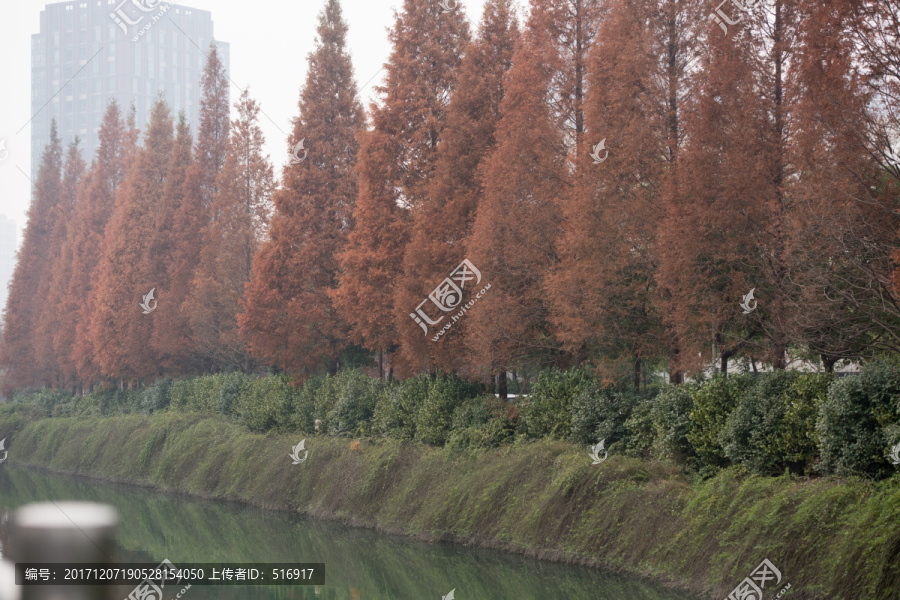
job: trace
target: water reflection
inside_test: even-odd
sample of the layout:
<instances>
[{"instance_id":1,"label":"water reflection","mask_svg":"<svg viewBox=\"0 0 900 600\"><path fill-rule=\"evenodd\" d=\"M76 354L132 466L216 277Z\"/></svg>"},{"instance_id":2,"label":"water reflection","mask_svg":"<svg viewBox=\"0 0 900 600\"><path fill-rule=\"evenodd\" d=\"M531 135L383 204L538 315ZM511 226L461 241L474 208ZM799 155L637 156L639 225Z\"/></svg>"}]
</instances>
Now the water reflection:
<instances>
[{"instance_id":1,"label":"water reflection","mask_svg":"<svg viewBox=\"0 0 900 600\"><path fill-rule=\"evenodd\" d=\"M262 510L233 503L207 501L155 493L137 488L59 476L7 466L0 470L0 515L29 502L52 500L86 500L114 504L122 514L117 562L158 562L167 557L175 564L192 562L325 562L327 585L316 587L258 587L192 586L184 600L223 599L414 600L439 599L455 587L457 600L551 600L686 600L690 597L652 585L584 568L548 563L508 554L445 544L428 544L280 512ZM0 526L0 553L6 539ZM166 600L178 590L168 592Z\"/></svg>"}]
</instances>

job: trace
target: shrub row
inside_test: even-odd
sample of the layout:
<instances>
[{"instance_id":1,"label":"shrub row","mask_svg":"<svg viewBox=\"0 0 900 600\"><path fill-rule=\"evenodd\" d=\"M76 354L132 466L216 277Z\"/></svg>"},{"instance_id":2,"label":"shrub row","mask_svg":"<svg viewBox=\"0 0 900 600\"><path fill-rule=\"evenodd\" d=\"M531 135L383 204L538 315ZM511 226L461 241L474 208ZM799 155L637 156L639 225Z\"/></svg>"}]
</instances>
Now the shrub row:
<instances>
[{"instance_id":1,"label":"shrub row","mask_svg":"<svg viewBox=\"0 0 900 600\"><path fill-rule=\"evenodd\" d=\"M180 380L163 378L142 389L97 391L82 398L53 390L18 392L13 400L31 404L49 416L101 415L166 410L216 412L237 420L253 431L285 431L354 436L381 436L463 448L486 448L519 440L547 437L591 445L603 439L609 452L672 462L706 476L734 464L760 475L799 474L830 474L884 478L898 470L889 458L889 448L900 441L900 367L875 361L858 374L834 380L831 375L788 372L720 377L678 386L664 386L650 394L638 395L628 389L601 384L585 369L543 371L532 386L530 396L506 403L484 393L481 386L455 376L422 376L388 384L351 369L334 376L316 377L296 386L285 376L253 377L239 373L219 374Z\"/></svg>"}]
</instances>

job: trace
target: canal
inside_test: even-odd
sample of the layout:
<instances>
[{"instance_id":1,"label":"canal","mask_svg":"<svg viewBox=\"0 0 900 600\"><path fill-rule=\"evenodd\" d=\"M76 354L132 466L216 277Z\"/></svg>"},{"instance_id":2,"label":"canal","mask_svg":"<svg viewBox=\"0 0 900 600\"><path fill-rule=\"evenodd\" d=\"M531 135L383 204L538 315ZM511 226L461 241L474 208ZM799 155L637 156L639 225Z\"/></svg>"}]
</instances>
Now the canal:
<instances>
[{"instance_id":1,"label":"canal","mask_svg":"<svg viewBox=\"0 0 900 600\"><path fill-rule=\"evenodd\" d=\"M34 502L75 500L101 502L115 506L121 514L116 561L158 563L167 558L173 563L260 563L317 562L326 564L326 585L281 587L191 586L181 600L231 599L406 600L439 600L455 589L454 600L688 600L692 597L665 589L653 584L582 567L545 562L499 552L447 544L431 544L283 512L271 511L239 504L163 494L141 488L57 475L14 467L8 463L0 467L0 519L18 506ZM168 589L164 600L172 600L181 589ZM131 589L122 587L114 597L125 599Z\"/></svg>"}]
</instances>

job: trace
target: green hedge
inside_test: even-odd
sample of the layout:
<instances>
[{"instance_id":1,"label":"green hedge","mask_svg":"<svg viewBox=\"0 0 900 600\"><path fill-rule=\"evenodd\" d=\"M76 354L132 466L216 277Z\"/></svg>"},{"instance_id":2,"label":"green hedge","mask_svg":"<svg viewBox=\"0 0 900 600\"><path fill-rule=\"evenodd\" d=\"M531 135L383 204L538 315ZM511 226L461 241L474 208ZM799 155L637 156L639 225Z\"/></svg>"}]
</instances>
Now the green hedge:
<instances>
[{"instance_id":1,"label":"green hedge","mask_svg":"<svg viewBox=\"0 0 900 600\"><path fill-rule=\"evenodd\" d=\"M466 401L480 395L481 386L455 376L433 378L428 388L424 399L419 408L416 421L416 439L428 444L439 445L444 444L450 433L454 411Z\"/></svg>"},{"instance_id":2,"label":"green hedge","mask_svg":"<svg viewBox=\"0 0 900 600\"><path fill-rule=\"evenodd\" d=\"M628 434L625 425L635 407L640 403L641 397L609 387L604 387L595 381L583 386L573 400L570 433L570 440L577 443L593 445L604 439L609 450L616 451L614 444L626 441Z\"/></svg>"},{"instance_id":3,"label":"green hedge","mask_svg":"<svg viewBox=\"0 0 900 600\"><path fill-rule=\"evenodd\" d=\"M729 417L738 404L741 396L751 387L752 377L748 375L725 377L717 374L710 381L694 388L691 392L693 407L689 416L691 424L686 437L698 457L701 473L710 474L717 469L729 466L730 462L723 445L723 437Z\"/></svg>"},{"instance_id":4,"label":"green hedge","mask_svg":"<svg viewBox=\"0 0 900 600\"><path fill-rule=\"evenodd\" d=\"M827 396L820 409L816 429L819 436L820 461L818 466L821 471L845 476L854 475L881 478L896 472L896 467L888 461L888 448L899 441L895 433L900 422L900 369L888 363L879 362L866 366L858 376L839 379L829 388Z\"/></svg>"},{"instance_id":5,"label":"green hedge","mask_svg":"<svg viewBox=\"0 0 900 600\"><path fill-rule=\"evenodd\" d=\"M696 386L689 384L665 386L650 405L649 411L652 424L652 442L650 450L654 458L694 467L699 464L699 456L687 437L691 429L691 415L694 409L693 396Z\"/></svg>"},{"instance_id":6,"label":"green hedge","mask_svg":"<svg viewBox=\"0 0 900 600\"><path fill-rule=\"evenodd\" d=\"M565 371L553 370L540 372L532 388L531 394L521 405L522 426L528 435L535 438L548 437L556 439L565 439L571 434L572 422L572 403L574 398L591 383L591 377L587 369L576 369Z\"/></svg>"},{"instance_id":7,"label":"green hedge","mask_svg":"<svg viewBox=\"0 0 900 600\"><path fill-rule=\"evenodd\" d=\"M785 434L785 428L788 424L785 418L786 408L785 399L792 387L796 375L788 372L778 372L756 378L737 396L737 404L728 417L724 427L720 432L720 439L725 455L732 463L743 465L753 473L763 475L777 475L785 470L786 464L785 458L780 450L779 441Z\"/></svg>"},{"instance_id":8,"label":"green hedge","mask_svg":"<svg viewBox=\"0 0 900 600\"><path fill-rule=\"evenodd\" d=\"M234 419L252 431L317 432L337 436L380 436L435 445L480 449L537 438L552 438L593 445L603 438L611 455L625 454L645 459L671 462L707 477L733 464L757 475L772 476L788 472L801 475L824 474L886 478L898 471L888 458L891 446L900 442L900 366L881 361L865 365L861 373L838 379L826 374L780 372L755 375L719 376L678 386L667 385L641 396L622 387L601 385L587 369L551 370L540 373L527 396L508 403L483 394L479 384L451 375L423 375L387 384L358 370L344 370L333 376L313 377L301 383L284 376L254 376L238 373L215 374L177 380L162 378L143 388L130 390L102 389L82 397L55 390L17 390L12 405L28 405L32 414L45 417L90 416L167 411L220 413Z\"/></svg>"},{"instance_id":9,"label":"green hedge","mask_svg":"<svg viewBox=\"0 0 900 600\"><path fill-rule=\"evenodd\" d=\"M401 384L393 385L386 389L378 401L373 417L373 426L375 432L384 436L404 440L411 440L416 437L417 417L420 408L426 397L430 382L430 378L425 374L405 380Z\"/></svg>"}]
</instances>

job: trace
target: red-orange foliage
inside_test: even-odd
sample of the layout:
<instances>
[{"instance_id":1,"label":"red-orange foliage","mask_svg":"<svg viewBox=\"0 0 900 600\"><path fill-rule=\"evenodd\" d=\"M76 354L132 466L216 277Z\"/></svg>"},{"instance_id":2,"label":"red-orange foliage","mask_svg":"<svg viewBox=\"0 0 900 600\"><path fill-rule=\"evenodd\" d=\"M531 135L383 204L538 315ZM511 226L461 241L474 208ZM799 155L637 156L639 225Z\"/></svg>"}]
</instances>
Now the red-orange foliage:
<instances>
[{"instance_id":1,"label":"red-orange foliage","mask_svg":"<svg viewBox=\"0 0 900 600\"><path fill-rule=\"evenodd\" d=\"M787 254L791 183L796 174L787 153L792 131L787 126L796 100L809 92L796 71L801 4L790 0L776 0L773 5L746 12L742 25L731 27L727 36L711 21L697 112L689 122L687 147L679 169L679 197L671 207L665 227L666 247L662 277L672 292L681 333L691 343L691 357L715 344L724 369L727 359L738 350L782 369L785 365L790 316L788 308L797 289L790 284L790 260ZM737 304L754 287L759 308L744 316Z\"/></svg>"},{"instance_id":2,"label":"red-orange foliage","mask_svg":"<svg viewBox=\"0 0 900 600\"><path fill-rule=\"evenodd\" d=\"M55 126L45 152L4 318L0 355L3 392L32 384L64 387L238 368L250 372L263 362L298 375L337 370L357 344L372 352L388 352L400 375L426 370L501 376L511 369L594 360L602 364L668 358L672 377L738 356L785 368L790 344L822 355L823 364L900 348L900 255L896 250L899 171L890 146L900 126L899 0L777 0L724 6L739 23L721 31L704 0L532 0L525 30L519 35L507 0L487 0L479 38L471 43L462 10L445 12L439 3L406 0L389 35L393 46L368 132L357 96L338 0L327 0L288 148L304 140L306 159L285 169L283 187L275 193L271 167L262 154L256 104L244 93L233 125L229 118L229 85L214 45L205 66L197 144L182 117L173 140L171 117L160 102L139 149L134 108L125 126L114 103L105 114L97 156L88 172L72 147L65 168ZM492 289L436 344L409 315L464 258L474 263ZM145 316L137 304L154 287L159 307ZM744 316L738 302L756 287L757 309ZM266 236L270 195L276 210Z\"/></svg>"},{"instance_id":3,"label":"red-orange foliage","mask_svg":"<svg viewBox=\"0 0 900 600\"><path fill-rule=\"evenodd\" d=\"M895 178L872 142L878 140L878 128L873 128L867 107L872 101L872 92L856 69L858 45L846 24L853 21L852 2L829 0L804 7L797 75L807 93L798 96L790 124L794 132L789 149L789 162L796 167L797 176L791 186L790 244L787 249L792 263L791 282L799 288L788 311L791 336L821 355L827 368L840 358L856 358L873 348L892 349L900 347L897 325L900 314L900 298L893 288L890 249L895 247L899 222L895 208L900 191Z\"/></svg>"},{"instance_id":4,"label":"red-orange foliage","mask_svg":"<svg viewBox=\"0 0 900 600\"><path fill-rule=\"evenodd\" d=\"M725 359L739 348L743 340L758 332L758 320L770 298L757 269L747 259L758 254L758 240L754 239L766 222L771 178L764 158L766 151L759 136L754 134L764 129L765 112L755 84L753 51L746 30L732 28L732 37L726 37L714 22L708 25L709 46L704 57L697 94L697 107L687 118L688 139L678 165L679 186L676 195L668 205L666 219L662 226L659 279L671 293L672 316L686 350L681 356L684 368L698 367L697 354L703 350L706 361L710 359L709 348L714 343ZM756 286L760 315L742 316L738 304L742 296ZM746 332L743 325L749 321L757 323Z\"/></svg>"},{"instance_id":5,"label":"red-orange foliage","mask_svg":"<svg viewBox=\"0 0 900 600\"><path fill-rule=\"evenodd\" d=\"M588 60L589 86L585 114L587 136L579 149L577 184L570 201L564 203L565 231L559 245L561 262L548 279L546 287L553 304L557 335L569 350L613 360L634 360L637 369L643 359L667 354L668 347L655 278L659 262L657 238L664 213L664 194L673 184L674 165L680 148L682 101L687 91L687 69L695 50L691 44L706 4L663 0L614 3L600 29Z\"/></svg>"},{"instance_id":6,"label":"red-orange foliage","mask_svg":"<svg viewBox=\"0 0 900 600\"><path fill-rule=\"evenodd\" d=\"M155 322L151 343L165 360L166 365L176 373L194 373L210 367L203 363L183 305L190 292L194 275L202 250L202 239L199 233L209 224L211 204L217 193L217 179L224 165L227 150L229 127L229 84L215 44L210 44L201 84L201 97L200 120L193 161L186 172L171 232L172 251L165 279L167 287L160 291L160 302L165 301L167 312ZM179 195L170 189L169 195Z\"/></svg>"},{"instance_id":7,"label":"red-orange foliage","mask_svg":"<svg viewBox=\"0 0 900 600\"><path fill-rule=\"evenodd\" d=\"M150 342L154 313L144 314L140 307L141 299L158 285L153 278L155 258L150 251L156 224L155 214L164 192L173 141L173 125L168 106L161 98L155 103L142 148L137 153L117 194L113 215L106 229L101 249L101 257L97 270L96 285L91 293L95 309L90 332L97 362L106 376L130 381L143 379L160 373L157 357ZM164 304L158 309L165 310Z\"/></svg>"},{"instance_id":8,"label":"red-orange foliage","mask_svg":"<svg viewBox=\"0 0 900 600\"><path fill-rule=\"evenodd\" d=\"M557 262L555 247L562 219L560 201L569 195L572 182L571 167L583 130L584 61L599 22L599 2L569 2L565 0L536 0L507 75L500 120L496 129L496 148L482 166L485 189L468 245L469 257L493 287L467 316L468 344L476 367L493 372L510 370L527 362L543 362L557 345L551 334L548 319L548 304L543 284L549 268Z\"/></svg>"},{"instance_id":9,"label":"red-orange foliage","mask_svg":"<svg viewBox=\"0 0 900 600\"><path fill-rule=\"evenodd\" d=\"M461 11L444 12L438 3L405 0L403 10L397 17L389 35L393 47L386 69L385 84L377 89L383 96L382 104L372 107L373 130L362 136L358 169L360 188L354 215L355 225L341 258L340 286L332 297L338 310L351 326L352 339L373 349L389 349L400 341L396 325L401 316L408 320L409 307L394 305L403 270L403 255L409 238L414 214L425 200L433 172L437 149L446 123L446 103L454 88L457 68L468 39L468 26Z\"/></svg>"},{"instance_id":10,"label":"red-orange foliage","mask_svg":"<svg viewBox=\"0 0 900 600\"><path fill-rule=\"evenodd\" d=\"M78 197L78 190L86 165L80 154L78 137L68 148L58 203L53 208L53 213L50 217L54 224L49 243L47 258L47 272L38 289L38 297L43 300L35 315L35 326L34 347L39 369L44 382L55 387L71 387L75 381L75 372L69 347L57 348L55 337L64 322L72 319L74 315L66 315L60 310L65 301L72 268L72 248L66 243L71 227Z\"/></svg>"},{"instance_id":11,"label":"red-orange foliage","mask_svg":"<svg viewBox=\"0 0 900 600\"><path fill-rule=\"evenodd\" d=\"M264 138L258 124L259 106L245 90L236 104L238 116L232 123L225 163L217 181L217 191L212 201L209 222L201 232L202 246L199 263L195 269L190 291L182 306L183 313L187 316L194 337L193 341L204 362L214 370L250 369L249 358L244 341L239 338L237 316L250 275L252 260L260 245L269 220L271 198L275 185L272 165L262 153Z\"/></svg>"},{"instance_id":12,"label":"red-orange foliage","mask_svg":"<svg viewBox=\"0 0 900 600\"><path fill-rule=\"evenodd\" d=\"M437 329L427 336L409 315L445 277L466 258L465 240L470 236L483 184L478 172L479 164L495 145L494 134L503 95L503 78L510 66L519 29L508 0L490 0L485 5L478 39L470 43L459 69L458 83L447 111L446 124L437 155L432 183L413 216L412 239L406 248L403 266L405 274L396 300L399 319L397 326L404 362L416 370L459 371L467 365L463 325L436 343L431 340ZM471 290L465 289L465 302L471 300Z\"/></svg>"},{"instance_id":13,"label":"red-orange foliage","mask_svg":"<svg viewBox=\"0 0 900 600\"><path fill-rule=\"evenodd\" d=\"M28 222L9 289L0 344L0 363L3 367L2 393L8 396L14 389L48 382L37 366L38 360L33 343L36 330L35 318L41 313L38 292L40 285L50 277L48 256L55 224L53 219L59 215L55 208L60 200L62 150L55 119L51 123L50 140L43 153L31 205L28 212Z\"/></svg>"},{"instance_id":14,"label":"red-orange foliage","mask_svg":"<svg viewBox=\"0 0 900 600\"><path fill-rule=\"evenodd\" d=\"M74 315L75 324L64 324L60 332L61 336L71 336L72 356L80 382L86 387L101 380L101 372L94 355L95 350L92 342L91 325L94 314L94 295L90 291L95 287L105 230L114 210L115 200L125 176L126 167L133 161L138 149L137 141L139 133L135 126L136 111L133 105L126 120L122 119L118 105L113 102L107 109L99 134L100 144L90 174L83 182L84 199L79 202L73 226L73 265L67 300L74 305L65 313Z\"/></svg>"},{"instance_id":15,"label":"red-orange foliage","mask_svg":"<svg viewBox=\"0 0 900 600\"><path fill-rule=\"evenodd\" d=\"M274 197L275 210L268 238L254 259L252 276L247 288L244 312L238 316L242 334L249 343L254 355L292 373L306 374L322 370L335 371L341 350L346 346L347 326L334 309L330 294L337 287L338 255L346 243L346 235L351 225L352 210L358 191L354 169L358 148L357 137L364 127L364 114L358 99L350 58L346 50L347 29L337 0L330 0L320 16L317 48L309 57L310 68L299 100L300 114L295 120L289 148L303 140L307 157L302 163L285 166L283 186Z\"/></svg>"}]
</instances>

